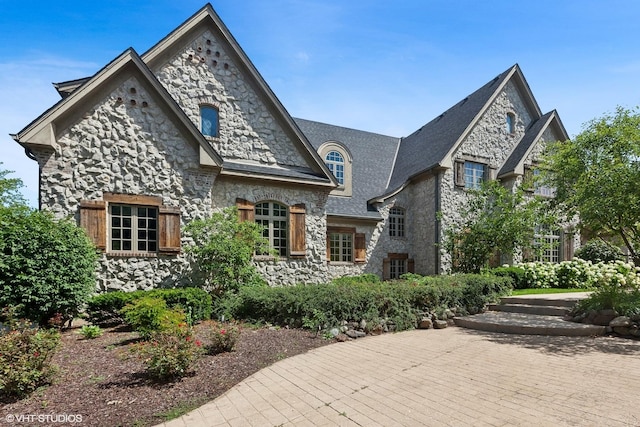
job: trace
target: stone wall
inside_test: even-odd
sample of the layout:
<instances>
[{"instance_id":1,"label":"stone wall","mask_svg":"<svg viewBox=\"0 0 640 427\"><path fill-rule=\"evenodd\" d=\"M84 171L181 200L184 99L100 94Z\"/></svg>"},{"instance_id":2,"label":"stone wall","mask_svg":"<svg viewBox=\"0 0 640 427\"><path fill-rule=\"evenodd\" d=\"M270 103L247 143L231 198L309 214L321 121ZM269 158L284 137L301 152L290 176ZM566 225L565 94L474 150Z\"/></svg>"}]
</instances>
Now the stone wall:
<instances>
[{"instance_id":1,"label":"stone wall","mask_svg":"<svg viewBox=\"0 0 640 427\"><path fill-rule=\"evenodd\" d=\"M303 167L307 164L297 148L291 142L291 138L284 130L283 124L277 119L268 105L264 95L259 95L246 70L239 67L236 61L208 30L204 31L176 53L165 63L153 70L159 80L195 124L200 128L200 104L211 104L219 109L219 137L208 139L220 155L226 159L238 159L273 165L277 164Z\"/></svg>"},{"instance_id":2,"label":"stone wall","mask_svg":"<svg viewBox=\"0 0 640 427\"><path fill-rule=\"evenodd\" d=\"M73 217L79 221L78 211L80 200L101 200L105 192L160 196L164 205L181 207L183 226L190 218L210 216L212 204L210 190L216 178L216 172L199 167L199 147L194 143L189 143L139 80L133 77L125 80L105 97L87 110L86 114L60 131L53 149L35 150L41 170L41 185L40 189L42 208L51 211L58 217ZM100 257L98 272L98 289L146 289L156 286L169 285L184 280L185 261L183 256L127 257L104 254Z\"/></svg>"}]
</instances>

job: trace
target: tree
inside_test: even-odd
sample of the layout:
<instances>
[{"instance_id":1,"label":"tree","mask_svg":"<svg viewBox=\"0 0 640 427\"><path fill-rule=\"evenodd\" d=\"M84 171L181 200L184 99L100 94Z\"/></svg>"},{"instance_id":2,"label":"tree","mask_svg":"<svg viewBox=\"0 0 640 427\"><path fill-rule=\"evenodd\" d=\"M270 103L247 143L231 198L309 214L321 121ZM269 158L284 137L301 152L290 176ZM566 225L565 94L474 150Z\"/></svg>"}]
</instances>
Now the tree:
<instances>
[{"instance_id":1,"label":"tree","mask_svg":"<svg viewBox=\"0 0 640 427\"><path fill-rule=\"evenodd\" d=\"M0 208L7 208L26 207L26 202L20 191L23 185L22 181L18 178L9 178L6 176L13 172L0 169ZM0 166L3 164L0 161Z\"/></svg>"},{"instance_id":2,"label":"tree","mask_svg":"<svg viewBox=\"0 0 640 427\"><path fill-rule=\"evenodd\" d=\"M556 202L569 215L579 214L581 227L589 229L598 236L616 236L620 238L629 251L636 265L640 265L640 116L638 109L631 110L619 107L614 114L606 114L587 123L580 134L572 140L550 144L544 158L544 170L543 179L551 186L556 188Z\"/></svg>"},{"instance_id":3,"label":"tree","mask_svg":"<svg viewBox=\"0 0 640 427\"><path fill-rule=\"evenodd\" d=\"M239 221L236 207L229 207L220 212L214 213L210 218L194 220L187 225L186 231L193 238L195 245L189 247L185 250L193 256L197 267L204 276L202 285L216 295L220 295L225 292L237 290L240 286L264 283L252 262L254 252L269 253L268 242L262 237L262 229L257 223L246 221Z\"/></svg>"},{"instance_id":4,"label":"tree","mask_svg":"<svg viewBox=\"0 0 640 427\"><path fill-rule=\"evenodd\" d=\"M495 252L513 254L517 249L526 250L540 250L544 248L534 247L535 227L540 226L552 226L557 223L557 218L550 209L546 200L526 193L521 187L512 192L496 181L484 182L480 190L469 191L469 198L462 215L463 222L445 231L444 246L452 258L452 268L454 272L477 273L483 268L487 266L490 259Z\"/></svg>"}]
</instances>

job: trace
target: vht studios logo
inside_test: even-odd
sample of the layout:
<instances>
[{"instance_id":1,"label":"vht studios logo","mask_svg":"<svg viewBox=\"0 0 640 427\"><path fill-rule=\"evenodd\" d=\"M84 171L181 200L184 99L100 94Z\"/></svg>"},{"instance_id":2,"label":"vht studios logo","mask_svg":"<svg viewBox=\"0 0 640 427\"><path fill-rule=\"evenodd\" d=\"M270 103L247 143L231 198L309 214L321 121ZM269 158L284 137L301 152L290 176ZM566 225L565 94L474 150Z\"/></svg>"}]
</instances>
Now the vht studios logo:
<instances>
[{"instance_id":1,"label":"vht studios logo","mask_svg":"<svg viewBox=\"0 0 640 427\"><path fill-rule=\"evenodd\" d=\"M82 415L78 414L9 414L5 416L5 420L9 423L82 423Z\"/></svg>"}]
</instances>

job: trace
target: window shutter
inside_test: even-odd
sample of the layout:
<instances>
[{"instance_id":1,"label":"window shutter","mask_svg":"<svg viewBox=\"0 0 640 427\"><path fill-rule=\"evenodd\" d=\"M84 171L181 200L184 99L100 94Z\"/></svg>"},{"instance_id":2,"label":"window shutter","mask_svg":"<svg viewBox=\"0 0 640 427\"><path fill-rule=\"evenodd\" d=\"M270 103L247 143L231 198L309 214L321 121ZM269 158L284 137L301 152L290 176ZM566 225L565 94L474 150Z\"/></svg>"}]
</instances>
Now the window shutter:
<instances>
[{"instance_id":1,"label":"window shutter","mask_svg":"<svg viewBox=\"0 0 640 427\"><path fill-rule=\"evenodd\" d=\"M390 259L388 258L384 258L383 261L383 280L389 280L390 278Z\"/></svg>"},{"instance_id":2,"label":"window shutter","mask_svg":"<svg viewBox=\"0 0 640 427\"><path fill-rule=\"evenodd\" d=\"M523 186L524 190L529 192L533 192L534 190L534 172L532 168L527 166L524 167Z\"/></svg>"},{"instance_id":3,"label":"window shutter","mask_svg":"<svg viewBox=\"0 0 640 427\"><path fill-rule=\"evenodd\" d=\"M89 237L96 247L102 251L106 250L106 202L102 201L81 201L80 206L80 225L87 233Z\"/></svg>"},{"instance_id":4,"label":"window shutter","mask_svg":"<svg viewBox=\"0 0 640 427\"><path fill-rule=\"evenodd\" d=\"M415 263L414 259L408 259L407 262L407 272L411 273L415 273Z\"/></svg>"},{"instance_id":5,"label":"window shutter","mask_svg":"<svg viewBox=\"0 0 640 427\"><path fill-rule=\"evenodd\" d=\"M330 243L330 234L329 230L327 230L326 237L326 261L330 262L331 258Z\"/></svg>"},{"instance_id":6,"label":"window shutter","mask_svg":"<svg viewBox=\"0 0 640 427\"><path fill-rule=\"evenodd\" d=\"M464 168L464 161L456 160L454 163L454 174L455 186L460 187L464 187L465 185Z\"/></svg>"},{"instance_id":7,"label":"window shutter","mask_svg":"<svg viewBox=\"0 0 640 427\"><path fill-rule=\"evenodd\" d=\"M306 208L304 204L297 204L289 207L290 237L290 256L295 257L302 257L306 256L306 227L305 220Z\"/></svg>"},{"instance_id":8,"label":"window shutter","mask_svg":"<svg viewBox=\"0 0 640 427\"><path fill-rule=\"evenodd\" d=\"M568 233L562 232L561 235L561 239L563 247L562 248L562 260L569 261L573 259L574 253L574 236L572 233Z\"/></svg>"},{"instance_id":9,"label":"window shutter","mask_svg":"<svg viewBox=\"0 0 640 427\"><path fill-rule=\"evenodd\" d=\"M355 233L354 243L355 253L355 262L365 262L366 258L366 239L364 233Z\"/></svg>"},{"instance_id":10,"label":"window shutter","mask_svg":"<svg viewBox=\"0 0 640 427\"><path fill-rule=\"evenodd\" d=\"M236 198L236 206L238 210L239 218L239 222L247 221L254 222L255 218L255 208L254 203L247 200L240 198Z\"/></svg>"},{"instance_id":11,"label":"window shutter","mask_svg":"<svg viewBox=\"0 0 640 427\"><path fill-rule=\"evenodd\" d=\"M163 205L159 207L159 251L162 253L179 253L181 249L180 222L180 207L171 207Z\"/></svg>"}]
</instances>

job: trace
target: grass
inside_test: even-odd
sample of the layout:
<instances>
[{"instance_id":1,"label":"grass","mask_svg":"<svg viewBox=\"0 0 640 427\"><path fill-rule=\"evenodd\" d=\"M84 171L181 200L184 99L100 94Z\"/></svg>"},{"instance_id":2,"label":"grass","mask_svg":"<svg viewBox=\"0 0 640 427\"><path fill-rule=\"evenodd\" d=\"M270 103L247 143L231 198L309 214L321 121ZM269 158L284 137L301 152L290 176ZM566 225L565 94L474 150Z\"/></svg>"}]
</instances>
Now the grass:
<instances>
[{"instance_id":1,"label":"grass","mask_svg":"<svg viewBox=\"0 0 640 427\"><path fill-rule=\"evenodd\" d=\"M571 288L561 289L563 288L530 288L526 289L517 289L513 290L511 295L515 296L524 295L552 294L559 293L585 292L593 291L591 289Z\"/></svg>"}]
</instances>

